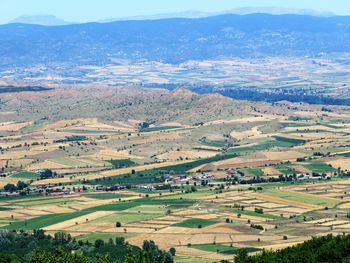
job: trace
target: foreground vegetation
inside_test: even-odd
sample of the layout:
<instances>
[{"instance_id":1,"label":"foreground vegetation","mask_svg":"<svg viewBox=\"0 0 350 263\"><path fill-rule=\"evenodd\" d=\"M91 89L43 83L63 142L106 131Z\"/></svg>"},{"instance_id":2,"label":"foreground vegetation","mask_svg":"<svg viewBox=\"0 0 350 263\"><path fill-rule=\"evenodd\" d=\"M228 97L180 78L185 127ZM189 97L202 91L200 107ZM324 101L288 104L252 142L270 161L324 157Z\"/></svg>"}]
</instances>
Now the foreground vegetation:
<instances>
[{"instance_id":1,"label":"foreground vegetation","mask_svg":"<svg viewBox=\"0 0 350 263\"><path fill-rule=\"evenodd\" d=\"M272 263L310 263L333 262L349 262L350 258L350 236L335 236L329 235L324 237L314 238L299 245L276 251L264 251L260 254L253 256L248 256L246 251L241 250L234 263L261 263L265 262Z\"/></svg>"}]
</instances>

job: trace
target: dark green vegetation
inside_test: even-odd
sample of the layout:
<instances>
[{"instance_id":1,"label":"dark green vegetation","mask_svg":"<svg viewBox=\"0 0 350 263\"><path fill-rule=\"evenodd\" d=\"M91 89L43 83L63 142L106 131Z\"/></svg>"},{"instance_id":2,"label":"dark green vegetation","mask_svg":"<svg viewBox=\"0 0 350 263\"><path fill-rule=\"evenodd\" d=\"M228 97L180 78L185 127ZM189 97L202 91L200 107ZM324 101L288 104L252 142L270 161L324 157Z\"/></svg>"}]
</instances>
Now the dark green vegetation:
<instances>
[{"instance_id":1,"label":"dark green vegetation","mask_svg":"<svg viewBox=\"0 0 350 263\"><path fill-rule=\"evenodd\" d=\"M191 247L201 250L210 252L214 252L222 254L230 255L234 255L238 253L239 253L240 249L235 247L230 246L226 246L219 244L204 244L200 245L195 245ZM243 249L248 252L255 252L261 250L256 248L250 248L250 247L248 248Z\"/></svg>"},{"instance_id":2,"label":"dark green vegetation","mask_svg":"<svg viewBox=\"0 0 350 263\"><path fill-rule=\"evenodd\" d=\"M219 222L211 220L197 219L189 219L182 222L173 225L176 226L180 227L195 228L199 228L206 227L217 223Z\"/></svg>"},{"instance_id":3,"label":"dark green vegetation","mask_svg":"<svg viewBox=\"0 0 350 263\"><path fill-rule=\"evenodd\" d=\"M131 167L136 165L136 163L130 160L126 159L122 160L122 159L120 160L111 160L109 161L116 169L123 168Z\"/></svg>"},{"instance_id":4,"label":"dark green vegetation","mask_svg":"<svg viewBox=\"0 0 350 263\"><path fill-rule=\"evenodd\" d=\"M69 136L62 140L58 140L54 141L57 143L68 142L75 142L84 141L88 139L86 136L80 135L71 135L73 136Z\"/></svg>"},{"instance_id":5,"label":"dark green vegetation","mask_svg":"<svg viewBox=\"0 0 350 263\"><path fill-rule=\"evenodd\" d=\"M129 195L122 194L108 193L92 193L90 194L84 194L83 196L96 199L103 200L110 199L125 198L131 196Z\"/></svg>"},{"instance_id":6,"label":"dark green vegetation","mask_svg":"<svg viewBox=\"0 0 350 263\"><path fill-rule=\"evenodd\" d=\"M255 212L257 211L240 210L238 210L234 211L238 214L242 214L246 215L259 217L269 219L279 220L284 218L279 216L269 214L261 213Z\"/></svg>"},{"instance_id":7,"label":"dark green vegetation","mask_svg":"<svg viewBox=\"0 0 350 263\"><path fill-rule=\"evenodd\" d=\"M301 144L305 142L304 140L292 139L278 136L274 136L274 139L261 142L256 145L248 146L244 147L233 147L228 150L228 153L233 153L240 154L266 150L275 147L292 147Z\"/></svg>"},{"instance_id":8,"label":"dark green vegetation","mask_svg":"<svg viewBox=\"0 0 350 263\"><path fill-rule=\"evenodd\" d=\"M325 163L317 161L314 161L309 164L305 165L304 166L304 167L313 171L313 172L321 174L324 173L334 172L336 170L333 167Z\"/></svg>"},{"instance_id":9,"label":"dark green vegetation","mask_svg":"<svg viewBox=\"0 0 350 263\"><path fill-rule=\"evenodd\" d=\"M262 254L252 256L248 256L246 252L242 249L238 254L235 263L299 263L310 263L333 262L349 262L350 256L350 236L335 236L329 235L322 237L314 238L301 244L291 247L273 252L271 251L263 251Z\"/></svg>"},{"instance_id":10,"label":"dark green vegetation","mask_svg":"<svg viewBox=\"0 0 350 263\"><path fill-rule=\"evenodd\" d=\"M14 222L9 225L0 228L1 229L6 229L25 230L30 230L39 229L55 224L68 220L76 218L80 216L83 216L89 213L90 213L90 211L84 210L85 211L80 211L72 213L66 214L50 214L41 216L27 220Z\"/></svg>"},{"instance_id":11,"label":"dark green vegetation","mask_svg":"<svg viewBox=\"0 0 350 263\"><path fill-rule=\"evenodd\" d=\"M35 180L39 178L40 178L40 174L33 172L29 172L23 171L25 172L20 172L13 175L12 178L18 178L31 180Z\"/></svg>"},{"instance_id":12,"label":"dark green vegetation","mask_svg":"<svg viewBox=\"0 0 350 263\"><path fill-rule=\"evenodd\" d=\"M31 262L32 263L91 263L108 263L112 262L129 263L139 262L170 263L174 261L171 253L159 249L157 245L152 241L144 241L142 249L125 243L124 238L119 237L111 238L106 242L100 239L96 240L93 244L88 241L85 242L81 240L77 241L68 234L63 232L56 232L54 236L46 235L43 230L35 230L32 234L1 231L0 236L1 245L0 248L0 262L13 263Z\"/></svg>"},{"instance_id":13,"label":"dark green vegetation","mask_svg":"<svg viewBox=\"0 0 350 263\"><path fill-rule=\"evenodd\" d=\"M282 143L284 143L285 146L283 147L291 147L305 143L305 140L290 138L279 136L274 136L274 138L278 141Z\"/></svg>"},{"instance_id":14,"label":"dark green vegetation","mask_svg":"<svg viewBox=\"0 0 350 263\"><path fill-rule=\"evenodd\" d=\"M160 126L158 127L151 127L145 128L140 131L145 132L151 132L160 131L164 131L172 129L182 128L178 126Z\"/></svg>"}]
</instances>

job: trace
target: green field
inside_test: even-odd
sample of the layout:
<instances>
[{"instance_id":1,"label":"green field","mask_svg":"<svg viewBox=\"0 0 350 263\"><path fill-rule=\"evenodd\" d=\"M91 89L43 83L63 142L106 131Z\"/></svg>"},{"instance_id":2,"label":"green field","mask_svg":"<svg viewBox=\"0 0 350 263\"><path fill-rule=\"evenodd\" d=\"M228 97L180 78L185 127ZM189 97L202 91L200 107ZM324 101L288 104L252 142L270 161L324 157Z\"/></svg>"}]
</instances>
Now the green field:
<instances>
[{"instance_id":1,"label":"green field","mask_svg":"<svg viewBox=\"0 0 350 263\"><path fill-rule=\"evenodd\" d=\"M22 171L24 172L19 172L11 176L13 178L22 179L33 180L37 180L35 179L40 178L40 175L38 173L32 172Z\"/></svg>"},{"instance_id":2,"label":"green field","mask_svg":"<svg viewBox=\"0 0 350 263\"><path fill-rule=\"evenodd\" d=\"M190 219L174 224L173 226L183 227L190 228L199 228L199 226L204 227L206 227L217 223L219 222L211 220L197 219Z\"/></svg>"},{"instance_id":3,"label":"green field","mask_svg":"<svg viewBox=\"0 0 350 263\"><path fill-rule=\"evenodd\" d=\"M240 214L252 216L264 218L268 219L279 220L284 218L279 216L269 214L265 214L257 213L254 211L242 210L244 211L240 210L236 210L235 213Z\"/></svg>"},{"instance_id":4,"label":"green field","mask_svg":"<svg viewBox=\"0 0 350 263\"><path fill-rule=\"evenodd\" d=\"M264 175L263 171L259 168L245 168L247 169L242 169L241 171L246 174L249 175L255 176L259 177Z\"/></svg>"},{"instance_id":5,"label":"green field","mask_svg":"<svg viewBox=\"0 0 350 263\"><path fill-rule=\"evenodd\" d=\"M179 126L159 126L157 127L153 127L142 129L142 132L148 132L163 131L168 130L182 128Z\"/></svg>"},{"instance_id":6,"label":"green field","mask_svg":"<svg viewBox=\"0 0 350 263\"><path fill-rule=\"evenodd\" d=\"M280 142L284 144L285 146L283 147L291 147L305 143L305 140L290 138L279 136L274 136L275 139Z\"/></svg>"},{"instance_id":7,"label":"green field","mask_svg":"<svg viewBox=\"0 0 350 263\"><path fill-rule=\"evenodd\" d=\"M328 207L333 207L342 201L332 198L313 195L306 194L297 192L293 192L284 190L269 190L265 192L263 192L269 195L279 197L288 200L296 201L301 202Z\"/></svg>"},{"instance_id":8,"label":"green field","mask_svg":"<svg viewBox=\"0 0 350 263\"><path fill-rule=\"evenodd\" d=\"M126 198L132 196L130 195L121 194L107 193L91 193L87 194L85 194L81 195L89 198L92 198L102 200L114 199L121 198Z\"/></svg>"},{"instance_id":9,"label":"green field","mask_svg":"<svg viewBox=\"0 0 350 263\"><path fill-rule=\"evenodd\" d=\"M336 171L334 168L327 164L322 162L316 161L315 161L310 164L304 165L304 167L308 169L313 171L313 172L322 174L323 173L328 173Z\"/></svg>"},{"instance_id":10,"label":"green field","mask_svg":"<svg viewBox=\"0 0 350 263\"><path fill-rule=\"evenodd\" d=\"M109 161L116 169L123 168L131 167L136 165L138 164L130 160L126 159L123 160L111 160Z\"/></svg>"},{"instance_id":11,"label":"green field","mask_svg":"<svg viewBox=\"0 0 350 263\"><path fill-rule=\"evenodd\" d=\"M72 219L89 214L90 212L91 211L84 210L83 211L73 212L75 213L63 214L50 214L41 216L23 221L18 221L6 226L1 227L0 229L9 229L22 230L20 229L26 230L30 230L39 229L55 224L68 220Z\"/></svg>"},{"instance_id":12,"label":"green field","mask_svg":"<svg viewBox=\"0 0 350 263\"><path fill-rule=\"evenodd\" d=\"M197 249L209 252L213 252L230 255L234 255L237 254L240 249L241 248L229 247L231 246L226 246L219 244L202 244L200 245L193 245L192 247ZM249 247L243 249L247 251L248 252L255 252L260 250L260 249Z\"/></svg>"}]
</instances>

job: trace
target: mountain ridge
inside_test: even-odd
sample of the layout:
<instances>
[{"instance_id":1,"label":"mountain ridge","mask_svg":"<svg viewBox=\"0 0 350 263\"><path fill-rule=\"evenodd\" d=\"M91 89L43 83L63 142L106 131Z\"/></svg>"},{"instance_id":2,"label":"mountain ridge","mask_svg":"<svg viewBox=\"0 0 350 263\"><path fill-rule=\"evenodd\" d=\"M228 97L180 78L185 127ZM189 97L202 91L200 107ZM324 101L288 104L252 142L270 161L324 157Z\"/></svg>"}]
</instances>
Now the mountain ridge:
<instances>
[{"instance_id":1,"label":"mountain ridge","mask_svg":"<svg viewBox=\"0 0 350 263\"><path fill-rule=\"evenodd\" d=\"M157 20L135 21L120 21L108 23L92 23L50 27L37 25L11 24L0 26L0 53L3 58L0 62L0 66L4 67L16 65L23 66L43 64L60 64L85 65L89 64L102 65L121 59L133 62L145 60L150 61L160 61L168 63L179 63L190 60L199 60L238 57L277 56L317 56L324 53L350 52L350 16L338 17L319 17L300 15L282 15L252 14L250 15L225 15L206 18L189 19L179 18Z\"/></svg>"}]
</instances>

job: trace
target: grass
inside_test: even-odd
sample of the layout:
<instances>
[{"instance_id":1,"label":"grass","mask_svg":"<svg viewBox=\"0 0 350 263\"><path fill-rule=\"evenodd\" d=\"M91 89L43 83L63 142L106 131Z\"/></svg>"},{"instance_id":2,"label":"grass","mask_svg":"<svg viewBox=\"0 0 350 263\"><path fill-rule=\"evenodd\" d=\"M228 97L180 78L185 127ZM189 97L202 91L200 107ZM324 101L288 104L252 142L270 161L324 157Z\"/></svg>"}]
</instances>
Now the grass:
<instances>
[{"instance_id":1,"label":"grass","mask_svg":"<svg viewBox=\"0 0 350 263\"><path fill-rule=\"evenodd\" d=\"M148 132L163 131L173 129L182 128L179 126L159 126L157 127L153 127L142 129L142 132Z\"/></svg>"},{"instance_id":2,"label":"grass","mask_svg":"<svg viewBox=\"0 0 350 263\"><path fill-rule=\"evenodd\" d=\"M130 160L126 159L123 160L111 160L107 162L110 162L114 167L115 168L117 169L122 168L126 168L131 167L136 165L138 164Z\"/></svg>"},{"instance_id":3,"label":"grass","mask_svg":"<svg viewBox=\"0 0 350 263\"><path fill-rule=\"evenodd\" d=\"M291 167L295 164L288 163L286 164L280 164L273 167L282 173L286 175L287 174L292 174L296 173L296 170L293 168Z\"/></svg>"},{"instance_id":4,"label":"grass","mask_svg":"<svg viewBox=\"0 0 350 263\"><path fill-rule=\"evenodd\" d=\"M312 164L304 165L305 169L306 168L313 171L313 172L322 174L323 173L328 173L336 171L334 168L327 164L322 162L316 161L314 162L310 163Z\"/></svg>"},{"instance_id":5,"label":"grass","mask_svg":"<svg viewBox=\"0 0 350 263\"><path fill-rule=\"evenodd\" d=\"M301 202L310 204L314 205L318 205L326 207L333 207L342 201L332 198L319 196L302 193L298 192L294 192L283 190L269 190L265 192L263 192L271 196L273 196L281 198L288 200Z\"/></svg>"},{"instance_id":6,"label":"grass","mask_svg":"<svg viewBox=\"0 0 350 263\"><path fill-rule=\"evenodd\" d=\"M85 210L81 211L80 211L72 213L66 214L68 213L62 214L50 214L41 216L27 220L23 221L18 221L6 226L1 227L0 229L7 229L24 230L28 230L41 229L48 226L79 217L90 213L89 211Z\"/></svg>"},{"instance_id":7,"label":"grass","mask_svg":"<svg viewBox=\"0 0 350 263\"><path fill-rule=\"evenodd\" d=\"M23 172L19 172L11 176L11 178L23 179L32 180L37 180L35 179L40 178L40 174L34 172L30 172L24 171Z\"/></svg>"},{"instance_id":8,"label":"grass","mask_svg":"<svg viewBox=\"0 0 350 263\"><path fill-rule=\"evenodd\" d=\"M245 215L258 217L263 218L277 220L283 219L283 217L277 216L276 215L256 213L255 211L241 210L236 210L235 213Z\"/></svg>"},{"instance_id":9,"label":"grass","mask_svg":"<svg viewBox=\"0 0 350 263\"><path fill-rule=\"evenodd\" d=\"M278 141L282 143L285 143L286 146L284 147L291 147L296 146L302 144L306 143L305 142L305 140L290 138L279 136L274 136L274 138Z\"/></svg>"},{"instance_id":10,"label":"grass","mask_svg":"<svg viewBox=\"0 0 350 263\"><path fill-rule=\"evenodd\" d=\"M223 140L212 140L204 139L200 141L201 143L202 144L206 146L217 147L221 148L226 146L227 144L227 142Z\"/></svg>"},{"instance_id":11,"label":"grass","mask_svg":"<svg viewBox=\"0 0 350 263\"><path fill-rule=\"evenodd\" d=\"M43 118L35 121L31 124L24 127L19 131L22 133L29 133L33 132L37 129L43 126L48 123L48 119L47 118Z\"/></svg>"},{"instance_id":12,"label":"grass","mask_svg":"<svg viewBox=\"0 0 350 263\"><path fill-rule=\"evenodd\" d=\"M83 167L88 165L88 164L77 161L70 158L64 157L59 157L51 160L53 161L53 162L68 166L75 167Z\"/></svg>"},{"instance_id":13,"label":"grass","mask_svg":"<svg viewBox=\"0 0 350 263\"><path fill-rule=\"evenodd\" d=\"M47 198L29 199L28 200L24 199L25 200L16 201L15 204L27 207L33 206L50 205L62 205L75 203L79 203L81 201L72 198L60 197L51 197Z\"/></svg>"},{"instance_id":14,"label":"grass","mask_svg":"<svg viewBox=\"0 0 350 263\"><path fill-rule=\"evenodd\" d=\"M244 172L243 173L259 177L264 175L263 171L259 168L247 168L240 171Z\"/></svg>"},{"instance_id":15,"label":"grass","mask_svg":"<svg viewBox=\"0 0 350 263\"><path fill-rule=\"evenodd\" d=\"M197 219L190 219L174 224L173 226L183 227L188 228L199 228L199 226L204 227L206 227L217 223L219 222L211 220Z\"/></svg>"},{"instance_id":16,"label":"grass","mask_svg":"<svg viewBox=\"0 0 350 263\"><path fill-rule=\"evenodd\" d=\"M266 150L275 147L291 147L291 143L281 141L277 140L270 140L262 142L260 144L251 146L242 147L238 147L230 148L227 153L231 153L240 154L252 152Z\"/></svg>"},{"instance_id":17,"label":"grass","mask_svg":"<svg viewBox=\"0 0 350 263\"><path fill-rule=\"evenodd\" d=\"M120 198L124 198L132 196L130 195L123 194L105 193L92 193L90 194L85 194L81 195L90 198L101 200L115 199Z\"/></svg>"},{"instance_id":18,"label":"grass","mask_svg":"<svg viewBox=\"0 0 350 263\"><path fill-rule=\"evenodd\" d=\"M229 255L234 255L238 253L238 252L241 248L226 246L219 244L201 244L199 245L193 245L192 247L200 250L210 252L214 252ZM261 250L256 248L250 247L246 248L244 248L248 253L253 252L255 252Z\"/></svg>"}]
</instances>

